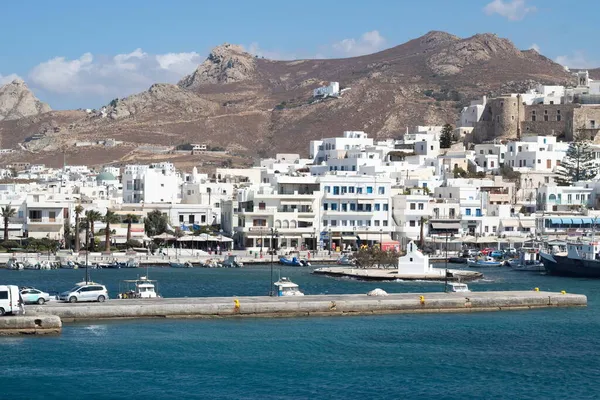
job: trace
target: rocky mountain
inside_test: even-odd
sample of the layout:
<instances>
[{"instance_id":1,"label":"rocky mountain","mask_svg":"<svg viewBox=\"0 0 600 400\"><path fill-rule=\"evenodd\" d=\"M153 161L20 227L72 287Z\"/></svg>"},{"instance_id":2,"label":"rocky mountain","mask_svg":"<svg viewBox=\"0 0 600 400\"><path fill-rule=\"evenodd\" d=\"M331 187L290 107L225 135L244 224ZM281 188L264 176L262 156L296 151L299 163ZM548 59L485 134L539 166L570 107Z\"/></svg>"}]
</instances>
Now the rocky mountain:
<instances>
[{"instance_id":1,"label":"rocky mountain","mask_svg":"<svg viewBox=\"0 0 600 400\"><path fill-rule=\"evenodd\" d=\"M29 89L23 80L19 79L15 79L10 83L0 87L0 121L5 120L14 120L29 116L37 115L51 111L51 107L37 99L33 93Z\"/></svg>"},{"instance_id":2,"label":"rocky mountain","mask_svg":"<svg viewBox=\"0 0 600 400\"><path fill-rule=\"evenodd\" d=\"M403 44L374 54L344 59L321 59L278 61L254 57L239 46L227 44L214 48L204 62L176 85L156 84L145 92L112 102L107 106L106 113L55 112L8 122L0 122L0 140L13 146L42 133L48 145L29 147L34 150L68 151L74 142L113 138L132 148L150 145L172 146L185 143L203 143L227 148L232 152L243 155L264 155L274 152L299 152L305 155L309 140L340 134L344 130L363 130L378 139L398 136L410 125L454 123L461 108L471 100L485 94L497 94L513 88L528 87L537 83L565 84L571 77L561 66L532 50L520 51L510 41L491 34L480 34L463 39L447 33L434 31ZM340 82L341 87L348 89L340 98L312 99L312 90L331 81ZM120 155L111 156L107 149L105 157L87 161L93 163L119 160Z\"/></svg>"}]
</instances>

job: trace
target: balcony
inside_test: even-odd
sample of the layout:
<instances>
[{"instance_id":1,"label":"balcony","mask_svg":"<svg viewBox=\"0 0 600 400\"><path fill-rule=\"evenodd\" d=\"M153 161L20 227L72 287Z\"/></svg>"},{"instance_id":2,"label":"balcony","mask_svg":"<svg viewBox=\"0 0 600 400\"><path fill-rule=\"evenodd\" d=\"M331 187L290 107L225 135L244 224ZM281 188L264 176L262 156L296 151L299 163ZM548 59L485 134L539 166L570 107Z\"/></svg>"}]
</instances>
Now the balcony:
<instances>
[{"instance_id":1,"label":"balcony","mask_svg":"<svg viewBox=\"0 0 600 400\"><path fill-rule=\"evenodd\" d=\"M27 218L27 223L30 224L63 224L64 220L61 218L56 218L45 217L41 218Z\"/></svg>"}]
</instances>

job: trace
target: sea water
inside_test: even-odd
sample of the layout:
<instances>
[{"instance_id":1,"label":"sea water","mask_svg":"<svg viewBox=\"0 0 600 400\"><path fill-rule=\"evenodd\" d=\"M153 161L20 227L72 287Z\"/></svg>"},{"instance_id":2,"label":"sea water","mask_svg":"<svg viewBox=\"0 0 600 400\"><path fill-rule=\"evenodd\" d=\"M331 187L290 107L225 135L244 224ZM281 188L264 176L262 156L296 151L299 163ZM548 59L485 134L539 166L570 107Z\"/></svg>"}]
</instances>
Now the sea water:
<instances>
[{"instance_id":1,"label":"sea water","mask_svg":"<svg viewBox=\"0 0 600 400\"><path fill-rule=\"evenodd\" d=\"M117 399L130 398L169 399L357 399L368 398L505 399L595 399L600 397L600 280L553 277L501 268L484 270L485 279L468 284L471 290L551 290L587 294L589 303L587 308L553 309L480 313L267 319L137 320L65 324L61 336L0 338L0 363L3 373L0 399ZM159 290L165 297L200 296L262 295L268 292L271 273L269 266L238 269L184 269L150 268L147 272L152 279L157 279ZM443 283L421 282L362 282L311 275L309 269L284 267L280 275L289 277L308 294L335 293L364 293L376 287L392 292L430 292L443 290ZM67 289L84 276L83 270L31 271L0 271L0 283L27 285L50 291ZM106 284L113 298L119 289L119 281L147 274L143 269L91 270L92 279ZM277 266L273 272L276 279L280 274Z\"/></svg>"}]
</instances>

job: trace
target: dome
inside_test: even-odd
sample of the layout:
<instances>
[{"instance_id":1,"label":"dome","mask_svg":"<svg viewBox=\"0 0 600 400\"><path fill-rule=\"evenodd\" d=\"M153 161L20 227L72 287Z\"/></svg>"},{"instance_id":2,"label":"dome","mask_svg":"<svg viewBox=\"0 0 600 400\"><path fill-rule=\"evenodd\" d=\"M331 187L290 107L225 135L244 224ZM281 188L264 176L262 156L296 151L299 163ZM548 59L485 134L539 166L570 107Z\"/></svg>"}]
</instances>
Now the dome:
<instances>
[{"instance_id":1,"label":"dome","mask_svg":"<svg viewBox=\"0 0 600 400\"><path fill-rule=\"evenodd\" d=\"M97 175L96 180L97 182L106 181L112 181L117 180L115 176L109 172L104 171Z\"/></svg>"}]
</instances>

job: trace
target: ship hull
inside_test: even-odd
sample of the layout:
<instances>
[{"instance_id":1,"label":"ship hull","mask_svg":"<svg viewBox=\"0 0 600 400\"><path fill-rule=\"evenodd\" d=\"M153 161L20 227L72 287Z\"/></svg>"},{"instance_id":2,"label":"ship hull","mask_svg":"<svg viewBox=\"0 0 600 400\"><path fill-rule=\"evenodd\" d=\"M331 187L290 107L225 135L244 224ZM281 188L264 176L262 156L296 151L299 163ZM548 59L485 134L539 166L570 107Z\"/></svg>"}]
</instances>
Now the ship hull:
<instances>
[{"instance_id":1,"label":"ship hull","mask_svg":"<svg viewBox=\"0 0 600 400\"><path fill-rule=\"evenodd\" d=\"M540 253L543 263L545 269L548 274L560 276L597 278L600 278L600 261L590 260L571 259L566 256L560 256L544 253Z\"/></svg>"}]
</instances>

